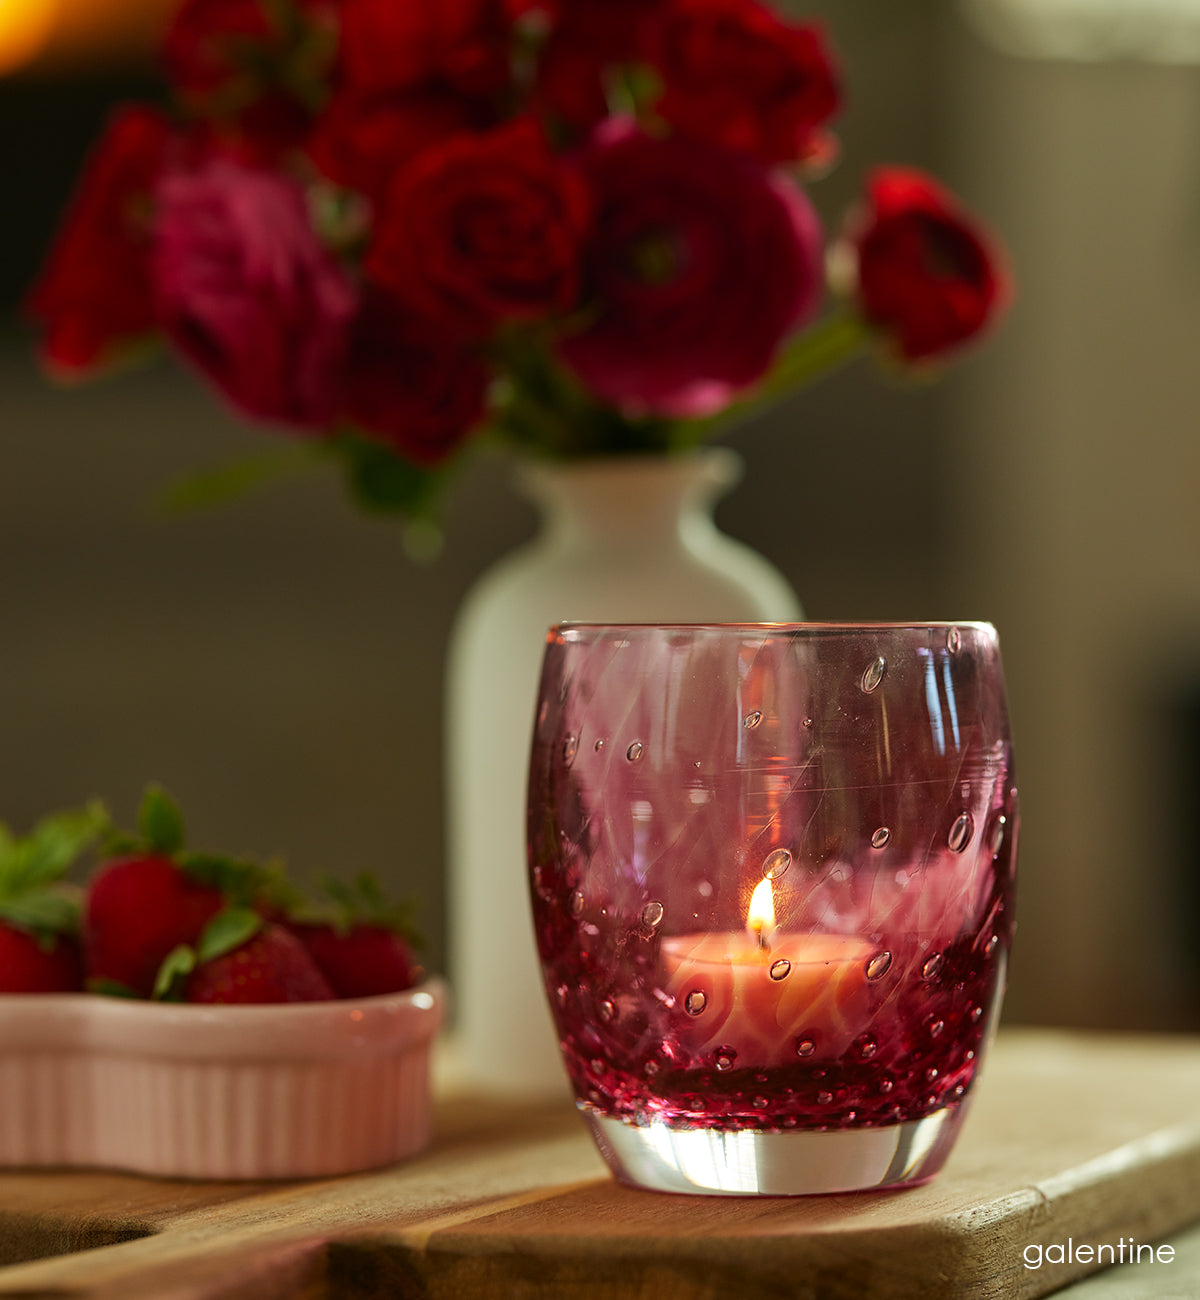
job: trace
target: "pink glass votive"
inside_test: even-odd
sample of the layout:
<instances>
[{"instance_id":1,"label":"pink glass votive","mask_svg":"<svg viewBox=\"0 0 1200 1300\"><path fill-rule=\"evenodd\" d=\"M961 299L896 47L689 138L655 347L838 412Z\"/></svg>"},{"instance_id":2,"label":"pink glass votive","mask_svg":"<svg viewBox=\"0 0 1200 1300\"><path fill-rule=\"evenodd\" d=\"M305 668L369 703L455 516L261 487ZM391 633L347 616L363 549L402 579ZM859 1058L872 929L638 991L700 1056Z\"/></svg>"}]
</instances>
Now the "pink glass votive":
<instances>
[{"instance_id":1,"label":"pink glass votive","mask_svg":"<svg viewBox=\"0 0 1200 1300\"><path fill-rule=\"evenodd\" d=\"M609 626L564 623L549 633L537 712L529 787L529 855L535 926L546 987L578 1105L612 1171L623 1181L658 1190L736 1194L798 1194L911 1184L929 1179L945 1161L961 1125L1000 1000L1012 929L1017 803L998 640L987 624Z\"/></svg>"}]
</instances>

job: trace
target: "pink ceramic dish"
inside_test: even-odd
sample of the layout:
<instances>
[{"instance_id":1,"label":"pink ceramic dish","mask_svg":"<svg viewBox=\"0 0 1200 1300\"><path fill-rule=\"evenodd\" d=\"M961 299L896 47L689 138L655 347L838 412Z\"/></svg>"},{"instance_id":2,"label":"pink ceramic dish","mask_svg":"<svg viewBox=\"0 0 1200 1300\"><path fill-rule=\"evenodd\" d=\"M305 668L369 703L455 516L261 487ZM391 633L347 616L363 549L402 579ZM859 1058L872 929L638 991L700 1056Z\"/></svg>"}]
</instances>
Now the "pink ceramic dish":
<instances>
[{"instance_id":1,"label":"pink ceramic dish","mask_svg":"<svg viewBox=\"0 0 1200 1300\"><path fill-rule=\"evenodd\" d=\"M430 1048L443 1016L445 990L441 980L431 979L406 992L355 1000L256 1006L209 1006L152 1003L81 994L0 995L0 1166L94 1166L171 1177L230 1179L288 1178L332 1175L385 1165L415 1153L428 1143L431 1131Z\"/></svg>"}]
</instances>

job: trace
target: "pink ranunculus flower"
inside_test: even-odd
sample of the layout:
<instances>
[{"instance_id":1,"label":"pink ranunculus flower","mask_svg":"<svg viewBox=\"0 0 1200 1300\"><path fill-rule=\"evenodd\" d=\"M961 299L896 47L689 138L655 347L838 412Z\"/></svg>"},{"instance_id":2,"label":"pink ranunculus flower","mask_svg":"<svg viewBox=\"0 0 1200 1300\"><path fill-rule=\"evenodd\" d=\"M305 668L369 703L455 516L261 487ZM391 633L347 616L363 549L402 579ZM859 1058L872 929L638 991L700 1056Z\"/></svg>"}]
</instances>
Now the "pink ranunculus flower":
<instances>
[{"instance_id":1,"label":"pink ranunculus flower","mask_svg":"<svg viewBox=\"0 0 1200 1300\"><path fill-rule=\"evenodd\" d=\"M594 313L591 323L559 344L562 359L597 397L629 413L695 418L716 412L765 374L787 334L810 319L819 305L823 281L823 240L819 221L805 194L788 178L748 158L699 141L653 138L623 119L603 126L577 159L592 188L597 218L585 251L587 297Z\"/></svg>"},{"instance_id":2,"label":"pink ranunculus flower","mask_svg":"<svg viewBox=\"0 0 1200 1300\"><path fill-rule=\"evenodd\" d=\"M190 172L167 175L158 185L153 264L157 304L162 325L176 347L213 381L235 407L250 416L306 428L324 428L338 412L341 362L358 297L349 277L313 231L302 190L286 177L217 158Z\"/></svg>"}]
</instances>

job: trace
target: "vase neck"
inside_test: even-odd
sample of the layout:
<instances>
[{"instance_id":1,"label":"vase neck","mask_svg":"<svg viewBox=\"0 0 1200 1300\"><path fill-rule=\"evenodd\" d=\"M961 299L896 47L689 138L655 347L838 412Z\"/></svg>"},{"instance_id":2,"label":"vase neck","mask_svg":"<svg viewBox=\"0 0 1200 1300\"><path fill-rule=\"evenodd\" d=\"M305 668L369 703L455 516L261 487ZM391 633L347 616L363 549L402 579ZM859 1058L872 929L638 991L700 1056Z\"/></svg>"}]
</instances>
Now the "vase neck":
<instances>
[{"instance_id":1,"label":"vase neck","mask_svg":"<svg viewBox=\"0 0 1200 1300\"><path fill-rule=\"evenodd\" d=\"M728 448L707 448L693 454L616 457L561 463L539 462L520 466L518 488L537 506L542 520L542 539L549 545L587 550L595 548L640 550L677 544L691 530L711 528L710 506L741 477L741 460Z\"/></svg>"}]
</instances>

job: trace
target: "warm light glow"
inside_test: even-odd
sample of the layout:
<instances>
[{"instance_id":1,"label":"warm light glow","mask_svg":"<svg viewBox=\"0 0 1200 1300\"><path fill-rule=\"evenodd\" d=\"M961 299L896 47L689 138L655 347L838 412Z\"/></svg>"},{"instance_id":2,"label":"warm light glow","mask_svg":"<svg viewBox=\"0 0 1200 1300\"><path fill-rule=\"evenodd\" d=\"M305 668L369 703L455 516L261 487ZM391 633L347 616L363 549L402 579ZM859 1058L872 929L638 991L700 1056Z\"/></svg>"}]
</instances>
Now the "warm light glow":
<instances>
[{"instance_id":1,"label":"warm light glow","mask_svg":"<svg viewBox=\"0 0 1200 1300\"><path fill-rule=\"evenodd\" d=\"M0 76L28 67L35 67L38 72L70 72L79 68L113 63L126 64L151 57L170 14L176 10L180 0L0 0Z\"/></svg>"},{"instance_id":2,"label":"warm light glow","mask_svg":"<svg viewBox=\"0 0 1200 1300\"><path fill-rule=\"evenodd\" d=\"M57 0L0 0L0 75L4 75L32 61L44 47L52 28L57 8Z\"/></svg>"},{"instance_id":3,"label":"warm light glow","mask_svg":"<svg viewBox=\"0 0 1200 1300\"><path fill-rule=\"evenodd\" d=\"M747 914L747 928L758 936L760 942L767 942L775 930L775 917L771 879L764 878L755 889L751 898Z\"/></svg>"}]
</instances>

